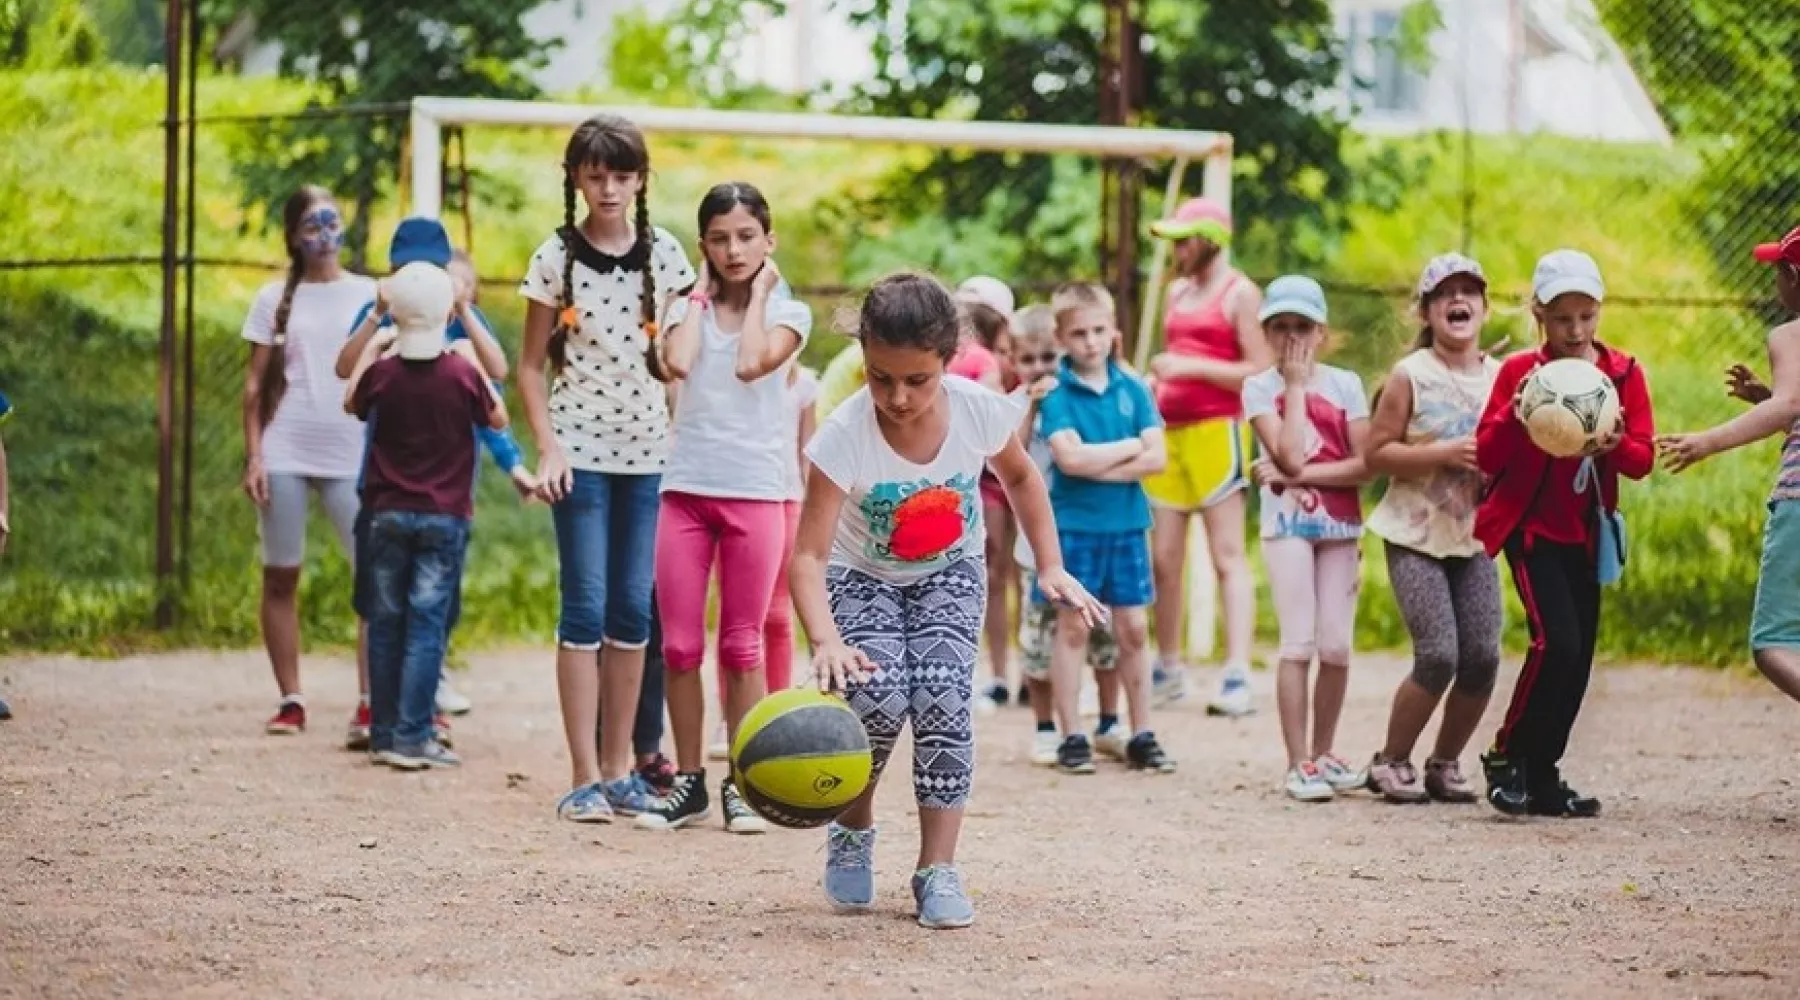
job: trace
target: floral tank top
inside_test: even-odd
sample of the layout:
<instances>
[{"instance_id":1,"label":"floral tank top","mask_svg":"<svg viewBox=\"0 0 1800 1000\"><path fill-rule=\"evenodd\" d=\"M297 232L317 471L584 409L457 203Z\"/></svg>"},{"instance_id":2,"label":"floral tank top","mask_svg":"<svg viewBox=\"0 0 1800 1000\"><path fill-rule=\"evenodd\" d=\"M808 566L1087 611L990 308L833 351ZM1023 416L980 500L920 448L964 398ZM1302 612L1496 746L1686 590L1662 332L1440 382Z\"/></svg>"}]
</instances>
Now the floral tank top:
<instances>
[{"instance_id":1,"label":"floral tank top","mask_svg":"<svg viewBox=\"0 0 1800 1000\"><path fill-rule=\"evenodd\" d=\"M1474 537L1474 514L1480 498L1481 480L1478 472L1444 466L1423 477L1394 477L1366 524L1369 530L1390 542L1435 558L1475 556L1483 551L1482 543ZM1479 373L1453 372L1430 348L1420 349L1402 359L1395 367L1412 382L1413 410L1402 440L1409 446L1473 436L1499 368L1498 362L1484 356Z\"/></svg>"},{"instance_id":2,"label":"floral tank top","mask_svg":"<svg viewBox=\"0 0 1800 1000\"><path fill-rule=\"evenodd\" d=\"M1800 500L1800 420L1796 420L1790 427L1783 444L1780 466L1776 483L1770 497L1770 504L1781 501Z\"/></svg>"}]
</instances>

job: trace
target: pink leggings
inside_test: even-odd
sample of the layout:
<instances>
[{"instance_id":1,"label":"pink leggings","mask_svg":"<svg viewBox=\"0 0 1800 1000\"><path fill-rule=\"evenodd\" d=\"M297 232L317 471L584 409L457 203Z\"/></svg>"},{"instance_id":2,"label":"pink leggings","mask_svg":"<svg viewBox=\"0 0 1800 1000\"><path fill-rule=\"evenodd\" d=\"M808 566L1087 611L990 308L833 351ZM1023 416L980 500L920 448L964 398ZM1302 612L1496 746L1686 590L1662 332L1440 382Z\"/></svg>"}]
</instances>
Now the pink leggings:
<instances>
[{"instance_id":1,"label":"pink leggings","mask_svg":"<svg viewBox=\"0 0 1800 1000\"><path fill-rule=\"evenodd\" d=\"M1360 588L1361 549L1355 540L1316 541L1302 538L1263 539L1262 547L1279 626L1280 660L1310 664L1316 654L1321 665L1346 666L1350 663L1356 610Z\"/></svg>"},{"instance_id":2,"label":"pink leggings","mask_svg":"<svg viewBox=\"0 0 1800 1000\"><path fill-rule=\"evenodd\" d=\"M771 694L791 687L794 650L794 634L788 574L790 561L796 538L802 503L790 500L783 503L784 530L781 557L774 590L763 626L767 689Z\"/></svg>"},{"instance_id":3,"label":"pink leggings","mask_svg":"<svg viewBox=\"0 0 1800 1000\"><path fill-rule=\"evenodd\" d=\"M763 665L763 628L783 559L784 512L782 502L718 498L671 491L662 493L657 529L655 560L656 593L661 619L666 670L687 672L701 667L705 652L707 596L715 555L719 563L721 600L717 659L722 669L737 672L753 671Z\"/></svg>"}]
</instances>

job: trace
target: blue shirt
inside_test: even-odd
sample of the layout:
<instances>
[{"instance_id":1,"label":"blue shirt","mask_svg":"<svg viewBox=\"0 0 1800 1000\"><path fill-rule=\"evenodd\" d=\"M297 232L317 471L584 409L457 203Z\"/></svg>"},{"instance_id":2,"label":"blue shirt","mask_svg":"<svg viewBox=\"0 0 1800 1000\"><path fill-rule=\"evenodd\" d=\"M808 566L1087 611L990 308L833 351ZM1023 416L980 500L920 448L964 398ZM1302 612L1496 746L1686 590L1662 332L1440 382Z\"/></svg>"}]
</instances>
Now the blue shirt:
<instances>
[{"instance_id":1,"label":"blue shirt","mask_svg":"<svg viewBox=\"0 0 1800 1000\"><path fill-rule=\"evenodd\" d=\"M495 464L503 473L510 475L513 469L523 463L522 451L509 429L497 430L485 424L476 425L477 436L492 458ZM453 317L446 331L446 340L451 342L470 338L459 317ZM350 327L351 334L358 329L375 306L372 300L359 310ZM477 306L471 306L479 320L491 330L492 326ZM371 418L365 433L365 448L372 439L374 422ZM380 327L392 326L391 317L383 317ZM494 382L495 392L502 392L501 386Z\"/></svg>"},{"instance_id":2,"label":"blue shirt","mask_svg":"<svg viewBox=\"0 0 1800 1000\"><path fill-rule=\"evenodd\" d=\"M1073 430L1084 444L1102 444L1138 438L1144 430L1163 426L1154 403L1144 383L1108 359L1106 387L1098 393L1075 374L1066 357L1059 365L1058 386L1040 403L1040 431L1046 440L1063 430ZM1151 512L1147 496L1139 482L1108 482L1069 475L1053 465L1048 488L1059 531L1114 533L1145 531L1151 527Z\"/></svg>"}]
</instances>

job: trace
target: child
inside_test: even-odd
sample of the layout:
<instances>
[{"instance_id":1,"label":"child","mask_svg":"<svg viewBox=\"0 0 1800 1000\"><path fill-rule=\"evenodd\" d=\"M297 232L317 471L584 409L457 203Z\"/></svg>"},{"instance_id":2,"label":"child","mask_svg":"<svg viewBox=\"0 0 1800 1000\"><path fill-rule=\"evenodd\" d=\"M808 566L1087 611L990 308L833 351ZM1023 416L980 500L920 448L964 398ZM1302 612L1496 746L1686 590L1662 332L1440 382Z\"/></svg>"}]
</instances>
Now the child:
<instances>
[{"instance_id":1,"label":"child","mask_svg":"<svg viewBox=\"0 0 1800 1000\"><path fill-rule=\"evenodd\" d=\"M1497 568L1472 532L1482 481L1476 469L1474 431L1500 365L1481 351L1480 336L1488 311L1486 279L1478 262L1458 254L1444 254L1430 261L1419 278L1417 314L1422 326L1415 348L1395 365L1377 399L1370 427L1367 463L1371 472L1390 475L1388 488L1368 520L1368 530L1383 538L1388 577L1413 643L1413 670L1395 693L1385 742L1368 767L1368 787L1390 802L1475 802L1479 796L1461 772L1460 758L1488 703L1499 664L1502 608ZM1425 760L1423 782L1411 761L1413 747L1447 689L1449 693L1433 754Z\"/></svg>"},{"instance_id":2,"label":"child","mask_svg":"<svg viewBox=\"0 0 1800 1000\"><path fill-rule=\"evenodd\" d=\"M1126 694L1132 732L1124 756L1129 767L1170 774L1176 766L1159 745L1150 726L1150 676L1144 653L1148 638L1147 610L1154 596L1148 539L1152 516L1140 479L1165 467L1162 426L1147 388L1112 358L1118 336L1113 298L1101 285L1075 283L1058 289L1052 298L1057 340L1064 354L1057 373L1058 384L1041 403L1041 427L1054 457L1049 489L1061 548L1072 576L1111 611L1112 634L1119 650L1115 673ZM1079 720L1081 665L1090 650L1089 626L1078 609L1064 608L1058 611L1051 669L1051 690L1062 735L1056 766L1067 773L1094 773L1092 748ZM1117 717L1102 714L1095 739L1114 742Z\"/></svg>"},{"instance_id":3,"label":"child","mask_svg":"<svg viewBox=\"0 0 1800 1000\"><path fill-rule=\"evenodd\" d=\"M394 321L399 356L377 359L386 342L371 340L350 379L345 407L362 418L380 407L366 461L364 491L370 515L366 551L370 602L371 748L375 761L406 770L459 765L461 760L433 736L432 719L453 595L459 587L473 506L469 484L476 467L474 426L477 419L499 430L508 424L504 406L476 367L445 347L444 330L455 302L454 282L441 268L421 262L406 265L384 283L385 304Z\"/></svg>"},{"instance_id":4,"label":"child","mask_svg":"<svg viewBox=\"0 0 1800 1000\"><path fill-rule=\"evenodd\" d=\"M1024 683L1019 700L1031 708L1035 726L1030 758L1034 765L1055 766L1061 741L1053 717L1054 708L1051 690L1051 663L1058 611L1053 604L1031 600L1036 582L1030 546L1023 535L1015 535L1013 562L1023 570L1019 590L1025 601L1020 616L1019 642ZM1039 420L1039 404L1058 385L1057 369L1061 356L1056 347L1054 312L1048 303L1029 306L1015 314L1016 364L1021 384L1012 396L1026 411L1018 433L1040 475L1049 481L1054 459ZM1117 719L1120 689L1116 672L1117 646L1108 623L1102 623L1089 631L1087 661L1099 684L1099 714ZM1110 726L1096 740L1096 749L1123 761L1126 743L1123 727ZM1094 692L1084 688L1082 714L1090 712L1084 700Z\"/></svg>"},{"instance_id":5,"label":"child","mask_svg":"<svg viewBox=\"0 0 1800 1000\"><path fill-rule=\"evenodd\" d=\"M1539 349L1514 353L1502 363L1477 430L1477 460L1490 485L1476 513L1475 531L1490 556L1504 550L1528 621L1531 645L1493 747L1482 758L1489 802L1502 813L1578 817L1598 816L1600 800L1579 794L1561 779L1560 765L1591 674L1600 611L1596 519L1617 509L1618 476L1642 479L1653 467L1653 415L1645 375L1633 357L1596 339L1605 288L1598 267L1588 254L1563 248L1543 256L1534 269L1532 314L1544 338ZM1560 358L1579 358L1596 364L1618 387L1624 426L1583 457L1552 458L1534 444L1515 415L1516 398L1527 376L1539 365Z\"/></svg>"},{"instance_id":6,"label":"child","mask_svg":"<svg viewBox=\"0 0 1800 1000\"><path fill-rule=\"evenodd\" d=\"M1276 699L1289 762L1285 791L1298 801L1328 801L1335 793L1361 787L1366 778L1332 750L1347 686L1360 578L1361 513L1357 487L1365 480L1369 414L1362 384L1354 372L1315 362L1326 331L1327 309L1322 288L1310 278L1290 275L1272 281L1258 316L1279 364L1243 382L1244 409L1260 442L1263 456L1252 469L1261 487L1261 546L1275 603L1280 636ZM1310 698L1306 681L1316 652L1318 673ZM1307 728L1309 710L1313 721L1310 743Z\"/></svg>"},{"instance_id":7,"label":"child","mask_svg":"<svg viewBox=\"0 0 1800 1000\"><path fill-rule=\"evenodd\" d=\"M838 908L867 909L873 902L874 799L879 776L908 717L913 722L914 782L922 838L912 885L919 923L929 928L968 927L975 915L953 859L974 766L970 706L979 627L984 606L983 525L976 484L983 464L991 460L1037 559L1040 590L1051 599L1086 611L1090 625L1100 608L1063 569L1047 494L1016 435L1019 415L1010 402L962 378L945 376L945 366L957 349L959 315L948 291L931 277L900 273L875 282L861 306L860 335L869 383L834 411L806 450L817 474L810 476L791 573L794 596L804 626L815 645L814 671L821 688L843 690L869 732L877 772L867 791L829 827L824 890Z\"/></svg>"},{"instance_id":8,"label":"child","mask_svg":"<svg viewBox=\"0 0 1800 1000\"><path fill-rule=\"evenodd\" d=\"M307 185L288 198L282 211L284 239L289 265L285 278L260 289L245 321L241 336L252 344L243 398L246 467L242 486L258 511L263 567L260 617L264 639L281 698L276 714L265 725L265 732L278 735L300 733L306 726L305 698L300 684L298 591L304 556L308 490L316 494L347 555L354 561L354 527L359 505L356 483L363 454L363 428L342 409L345 382L332 363L353 315L375 293L372 279L346 272L339 261L344 221L329 191ZM367 696L366 627L358 623L358 677L363 696Z\"/></svg>"},{"instance_id":9,"label":"child","mask_svg":"<svg viewBox=\"0 0 1800 1000\"><path fill-rule=\"evenodd\" d=\"M557 662L558 691L571 766L571 790L558 802L558 816L574 822L608 822L614 814L643 812L656 796L633 766L631 738L647 644L659 489L669 436L668 404L653 343L664 304L693 283L694 272L675 237L649 223L647 192L649 156L641 131L624 118L600 114L578 125L566 146L563 163L564 225L535 252L520 292L528 301L519 387L539 453L539 496L552 504L558 545L561 594ZM605 712L600 754L595 753L596 712ZM578 193L588 212L579 227L574 217Z\"/></svg>"},{"instance_id":10,"label":"child","mask_svg":"<svg viewBox=\"0 0 1800 1000\"><path fill-rule=\"evenodd\" d=\"M1706 432L1662 436L1658 442L1670 471L1678 472L1713 455L1786 431L1776 483L1771 493L1750 637L1753 656L1759 670L1787 696L1800 701L1800 576L1794 569L1800 565L1800 318L1776 327L1767 337L1774 389L1763 384L1741 364L1727 372L1732 395L1753 405L1751 410ZM1755 259L1775 266L1778 300L1791 313L1800 313L1800 228L1795 228L1778 242L1756 246Z\"/></svg>"},{"instance_id":11,"label":"child","mask_svg":"<svg viewBox=\"0 0 1800 1000\"><path fill-rule=\"evenodd\" d=\"M1254 282L1229 265L1224 255L1232 240L1231 218L1227 209L1204 197L1183 202L1172 217L1152 225L1152 234L1173 241L1177 277L1169 286L1164 305L1165 349L1151 363L1159 413L1166 426L1167 468L1143 483L1155 507L1154 565L1157 600L1155 623L1158 655L1153 674L1159 698L1182 698L1185 686L1181 639L1186 612L1184 581L1189 520L1197 511L1204 525L1224 618L1225 656L1219 691L1208 707L1208 713L1236 717L1252 712L1249 669L1255 618L1255 583L1245 551L1248 436L1240 396L1243 381L1273 363L1257 318L1261 295Z\"/></svg>"},{"instance_id":12,"label":"child","mask_svg":"<svg viewBox=\"0 0 1800 1000\"><path fill-rule=\"evenodd\" d=\"M975 702L977 712L987 715L1009 701L1009 664L1013 631L1011 624L1012 591L1019 578L1012 554L1017 535L1004 494L992 469L984 469L978 485L987 529L985 559L988 575L984 636L990 665L990 680ZM1008 316L976 295L985 290L990 297L996 296L987 283L1006 289L994 279L978 277L967 280L957 298L972 333L965 349L981 348L995 363L993 380L984 380L976 374L960 372L955 358L948 371L980 381L988 388L1010 392L1017 383L1012 361L1012 337ZM1011 302L1011 291L1005 291L1005 301Z\"/></svg>"},{"instance_id":13,"label":"child","mask_svg":"<svg viewBox=\"0 0 1800 1000\"><path fill-rule=\"evenodd\" d=\"M697 216L703 254L700 277L692 292L669 311L673 326L660 342L663 369L681 382L671 455L662 482L662 501L656 531L655 579L664 636L665 691L675 742L677 777L666 799L638 817L640 827L673 830L704 819L710 811L703 752L705 697L702 676L707 630L707 593L716 559L720 589L718 660L726 675L721 700L729 744L744 714L765 695L763 632L783 555L789 435L771 432L788 424L787 367L811 331L810 308L787 293L772 257L774 238L769 204L753 185L738 182L715 185L702 199ZM720 780L720 802L726 829L735 833L764 833L768 824L746 804L729 775Z\"/></svg>"},{"instance_id":14,"label":"child","mask_svg":"<svg viewBox=\"0 0 1800 1000\"><path fill-rule=\"evenodd\" d=\"M783 541L781 561L769 610L764 623L764 641L768 690L774 692L793 687L794 636L791 594L788 577L809 470L804 453L817 428L816 405L818 382L816 376L807 368L797 363L789 367L787 403L789 408L786 426L792 427L794 446L784 450L784 478L787 484L783 501Z\"/></svg>"}]
</instances>

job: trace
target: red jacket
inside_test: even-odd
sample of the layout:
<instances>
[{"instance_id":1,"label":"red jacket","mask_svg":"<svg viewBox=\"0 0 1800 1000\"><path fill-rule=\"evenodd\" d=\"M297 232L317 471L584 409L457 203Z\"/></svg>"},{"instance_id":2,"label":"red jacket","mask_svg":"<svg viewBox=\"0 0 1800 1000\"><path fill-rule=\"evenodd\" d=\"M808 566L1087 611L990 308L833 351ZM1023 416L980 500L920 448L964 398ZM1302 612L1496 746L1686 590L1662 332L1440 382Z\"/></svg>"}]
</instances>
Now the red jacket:
<instances>
[{"instance_id":1,"label":"red jacket","mask_svg":"<svg viewBox=\"0 0 1800 1000\"><path fill-rule=\"evenodd\" d=\"M1527 514L1542 501L1562 502L1565 498L1543 496L1544 485L1552 478L1567 482L1568 476L1552 476L1552 467L1559 463L1579 464L1580 458L1555 459L1535 446L1514 414L1513 403L1519 384L1538 366L1553 359L1545 348L1512 354L1501 364L1476 433L1478 466L1487 483L1476 513L1475 534L1490 555L1496 555L1515 532L1532 533ZM1619 474L1640 480L1651 472L1654 462L1654 425L1651 399L1643 369L1630 355L1596 341L1597 364L1618 386L1624 425L1623 438L1612 452L1596 458L1601 500L1607 510L1617 509ZM1589 504L1588 494L1570 494L1565 502Z\"/></svg>"}]
</instances>

